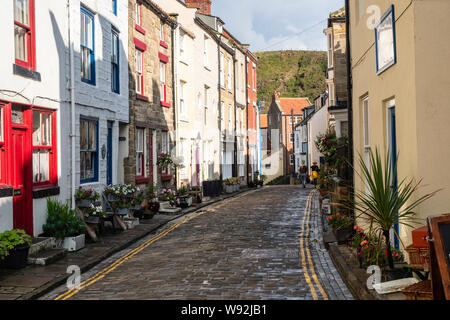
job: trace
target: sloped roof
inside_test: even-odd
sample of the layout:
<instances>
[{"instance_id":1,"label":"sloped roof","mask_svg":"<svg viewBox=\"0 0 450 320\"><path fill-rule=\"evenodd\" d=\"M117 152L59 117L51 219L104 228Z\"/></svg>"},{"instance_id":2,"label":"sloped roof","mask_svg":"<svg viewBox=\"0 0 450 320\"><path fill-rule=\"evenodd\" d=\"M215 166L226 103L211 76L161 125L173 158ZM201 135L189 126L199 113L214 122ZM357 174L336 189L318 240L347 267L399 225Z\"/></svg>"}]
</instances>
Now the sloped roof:
<instances>
[{"instance_id":1,"label":"sloped roof","mask_svg":"<svg viewBox=\"0 0 450 320\"><path fill-rule=\"evenodd\" d=\"M334 12L330 13L330 18L341 18L346 16L345 7L342 8Z\"/></svg>"},{"instance_id":2,"label":"sloped roof","mask_svg":"<svg viewBox=\"0 0 450 320\"><path fill-rule=\"evenodd\" d=\"M306 107L311 106L311 103L308 98L286 98L280 97L279 100L279 104L282 110L285 115L290 115L292 109L294 114L299 115L297 114L302 114L302 110Z\"/></svg>"},{"instance_id":3,"label":"sloped roof","mask_svg":"<svg viewBox=\"0 0 450 320\"><path fill-rule=\"evenodd\" d=\"M268 115L266 114L261 114L260 117L260 128L267 128L268 126Z\"/></svg>"}]
</instances>

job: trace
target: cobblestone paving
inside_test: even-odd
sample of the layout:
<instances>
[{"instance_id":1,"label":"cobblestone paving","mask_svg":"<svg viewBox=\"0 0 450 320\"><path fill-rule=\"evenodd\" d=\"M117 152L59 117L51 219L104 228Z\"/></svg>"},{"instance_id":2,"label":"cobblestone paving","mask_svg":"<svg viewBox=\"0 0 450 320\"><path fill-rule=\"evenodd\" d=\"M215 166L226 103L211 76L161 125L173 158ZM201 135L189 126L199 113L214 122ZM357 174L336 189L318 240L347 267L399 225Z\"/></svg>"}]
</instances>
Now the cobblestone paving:
<instances>
[{"instance_id":1,"label":"cobblestone paving","mask_svg":"<svg viewBox=\"0 0 450 320\"><path fill-rule=\"evenodd\" d=\"M321 299L352 299L351 295L340 277L323 245L317 195L312 196L311 211L305 210L310 189L305 189L295 186L265 187L264 188L211 207L202 214L178 226L169 233L149 245L121 264L117 264L117 259L144 244L148 243L155 235L142 240L131 247L106 260L88 273L82 275L82 281L89 279L89 285L64 297L74 299L235 299L296 299L300 300ZM53 299L68 291L63 285L42 298ZM117 266L102 277L95 277L96 273L116 262ZM309 256L313 265L301 263ZM303 236L304 251L300 250L300 240ZM303 261L300 252L306 252ZM311 212L306 218L304 212ZM308 282L307 277L314 279ZM175 227L176 220L171 226Z\"/></svg>"}]
</instances>

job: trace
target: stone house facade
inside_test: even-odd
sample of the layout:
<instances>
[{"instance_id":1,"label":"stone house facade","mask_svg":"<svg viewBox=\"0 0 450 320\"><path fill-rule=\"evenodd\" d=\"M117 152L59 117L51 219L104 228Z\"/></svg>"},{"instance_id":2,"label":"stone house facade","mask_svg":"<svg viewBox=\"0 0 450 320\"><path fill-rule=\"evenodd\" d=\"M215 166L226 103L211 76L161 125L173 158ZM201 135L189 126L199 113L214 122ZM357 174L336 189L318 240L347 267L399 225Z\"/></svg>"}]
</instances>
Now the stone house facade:
<instances>
[{"instance_id":1,"label":"stone house facade","mask_svg":"<svg viewBox=\"0 0 450 320\"><path fill-rule=\"evenodd\" d=\"M129 51L129 68L130 72L129 83L130 115L130 122L127 140L128 144L128 156L124 161L125 183L136 184L142 186L149 184L173 183L174 173L171 169L160 171L157 166L159 154L173 154L174 141L174 100L173 67L172 60L173 30L176 26L176 22L161 9L151 1L143 0L139 1L129 0L129 35L128 39Z\"/></svg>"}]
</instances>

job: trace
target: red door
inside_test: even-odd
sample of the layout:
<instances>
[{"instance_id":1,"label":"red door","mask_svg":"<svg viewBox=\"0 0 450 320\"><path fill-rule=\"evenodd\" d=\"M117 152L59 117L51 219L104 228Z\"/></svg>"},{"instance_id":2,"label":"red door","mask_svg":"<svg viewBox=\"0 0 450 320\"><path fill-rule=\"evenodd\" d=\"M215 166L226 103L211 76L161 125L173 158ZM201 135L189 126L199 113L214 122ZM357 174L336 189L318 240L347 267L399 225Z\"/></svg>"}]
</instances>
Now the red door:
<instances>
[{"instance_id":1,"label":"red door","mask_svg":"<svg viewBox=\"0 0 450 320\"><path fill-rule=\"evenodd\" d=\"M24 229L29 235L33 235L32 195L31 184L32 175L31 170L30 139L28 129L21 126L17 128L13 126L11 132L11 150L12 156L11 169L13 192L13 221L15 229Z\"/></svg>"}]
</instances>

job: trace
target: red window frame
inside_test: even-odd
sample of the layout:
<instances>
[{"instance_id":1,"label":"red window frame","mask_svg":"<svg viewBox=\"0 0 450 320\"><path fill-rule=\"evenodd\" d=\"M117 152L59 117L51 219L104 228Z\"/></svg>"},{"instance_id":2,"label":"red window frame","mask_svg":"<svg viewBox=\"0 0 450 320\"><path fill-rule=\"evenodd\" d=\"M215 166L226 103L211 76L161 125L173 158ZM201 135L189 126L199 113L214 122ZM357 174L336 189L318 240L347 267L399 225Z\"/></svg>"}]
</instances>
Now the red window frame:
<instances>
[{"instance_id":1,"label":"red window frame","mask_svg":"<svg viewBox=\"0 0 450 320\"><path fill-rule=\"evenodd\" d=\"M139 93L137 83L136 84L136 94L140 96L143 96L144 94L144 73L143 75L144 67L144 51L136 47L135 58L137 61L137 52L140 52L141 54L141 72L140 76L138 73L137 66L136 64L136 71L135 69L136 75L136 82L140 82L140 87L141 89Z\"/></svg>"},{"instance_id":2,"label":"red window frame","mask_svg":"<svg viewBox=\"0 0 450 320\"><path fill-rule=\"evenodd\" d=\"M14 24L26 30L26 39L27 61L25 61L15 58L15 64L31 70L36 70L36 57L35 50L36 52L35 37L35 0L29 0L28 7L29 25L24 24L15 20L14 19Z\"/></svg>"},{"instance_id":3,"label":"red window frame","mask_svg":"<svg viewBox=\"0 0 450 320\"><path fill-rule=\"evenodd\" d=\"M31 111L40 113L40 124L42 128L42 114L49 114L51 123L50 128L50 145L43 145L35 146L32 140L32 154L34 154L34 150L49 150L49 179L46 181L34 182L33 178L33 188L39 188L49 186L57 186L57 128L56 123L57 119L55 110L33 107ZM41 142L42 140L42 130L41 131ZM39 169L39 175L40 173L40 167Z\"/></svg>"}]
</instances>

